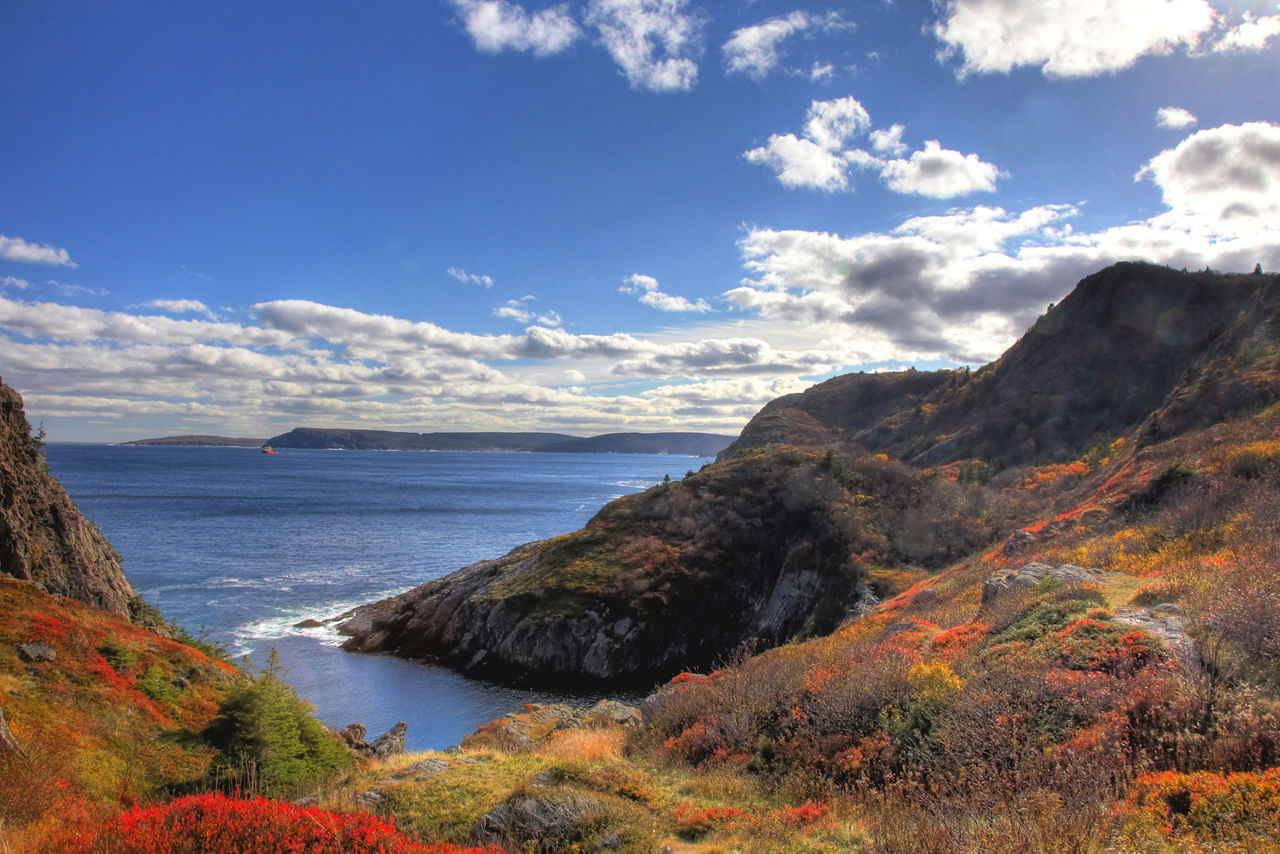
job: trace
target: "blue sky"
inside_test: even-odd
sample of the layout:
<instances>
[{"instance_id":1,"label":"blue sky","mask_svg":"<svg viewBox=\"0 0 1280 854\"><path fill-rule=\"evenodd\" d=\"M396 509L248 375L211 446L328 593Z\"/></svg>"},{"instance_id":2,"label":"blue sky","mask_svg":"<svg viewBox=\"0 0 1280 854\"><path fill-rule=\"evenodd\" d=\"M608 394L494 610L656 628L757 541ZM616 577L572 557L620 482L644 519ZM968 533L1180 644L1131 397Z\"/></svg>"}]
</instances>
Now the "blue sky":
<instances>
[{"instance_id":1,"label":"blue sky","mask_svg":"<svg viewBox=\"0 0 1280 854\"><path fill-rule=\"evenodd\" d=\"M54 440L110 441L187 432L266 436L300 425L417 430L547 430L577 434L684 429L734 433L766 401L846 370L979 364L996 357L1083 275L1119 259L1239 271L1280 268L1280 8L1276 0L871 0L856 5L678 0L587 0L556 5L475 0L395 4L14 3L0 7L0 77L9 83L0 131L0 371Z\"/></svg>"}]
</instances>

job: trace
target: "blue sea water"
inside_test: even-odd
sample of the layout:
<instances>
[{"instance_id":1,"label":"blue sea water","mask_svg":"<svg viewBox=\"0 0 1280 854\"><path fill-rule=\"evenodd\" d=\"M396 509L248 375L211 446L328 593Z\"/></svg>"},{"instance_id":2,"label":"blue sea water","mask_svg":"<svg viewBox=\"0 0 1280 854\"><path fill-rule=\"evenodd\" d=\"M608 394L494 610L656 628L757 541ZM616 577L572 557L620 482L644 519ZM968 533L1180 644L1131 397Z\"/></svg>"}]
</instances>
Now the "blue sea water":
<instances>
[{"instance_id":1,"label":"blue sea water","mask_svg":"<svg viewBox=\"0 0 1280 854\"><path fill-rule=\"evenodd\" d=\"M292 685L315 705L317 717L336 728L360 720L374 735L406 720L409 749L437 749L453 744L480 725L530 702L557 698L471 680L443 668L388 656L345 653L333 628L301 629L294 625L308 618L325 619L448 573L478 560L498 557L519 544L580 528L605 502L700 467L707 459L653 455L283 450L268 456L255 449L55 444L47 446L48 465L87 518L96 523L122 556L126 575L149 603L194 633L201 631L260 668L275 647Z\"/></svg>"}]
</instances>

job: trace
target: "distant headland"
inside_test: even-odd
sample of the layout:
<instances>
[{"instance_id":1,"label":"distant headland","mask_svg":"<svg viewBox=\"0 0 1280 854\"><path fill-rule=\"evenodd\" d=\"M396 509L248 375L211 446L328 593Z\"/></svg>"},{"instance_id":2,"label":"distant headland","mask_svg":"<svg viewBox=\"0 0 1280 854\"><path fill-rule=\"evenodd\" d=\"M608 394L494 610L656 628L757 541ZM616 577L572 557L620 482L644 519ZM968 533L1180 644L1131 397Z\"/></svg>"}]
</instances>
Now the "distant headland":
<instances>
[{"instance_id":1,"label":"distant headland","mask_svg":"<svg viewBox=\"0 0 1280 854\"><path fill-rule=\"evenodd\" d=\"M723 450L734 440L735 436L692 432L634 433L613 433L583 438L566 434L529 432L455 432L421 433L358 429L297 428L267 439L234 438L206 435L186 435L144 439L123 443L129 445L272 447L279 449L390 450L437 451L508 451L531 452L667 454L711 457Z\"/></svg>"},{"instance_id":2,"label":"distant headland","mask_svg":"<svg viewBox=\"0 0 1280 854\"><path fill-rule=\"evenodd\" d=\"M176 446L261 447L267 440L259 438L229 437L210 435L202 435L192 434L143 439L122 443L126 445Z\"/></svg>"}]
</instances>

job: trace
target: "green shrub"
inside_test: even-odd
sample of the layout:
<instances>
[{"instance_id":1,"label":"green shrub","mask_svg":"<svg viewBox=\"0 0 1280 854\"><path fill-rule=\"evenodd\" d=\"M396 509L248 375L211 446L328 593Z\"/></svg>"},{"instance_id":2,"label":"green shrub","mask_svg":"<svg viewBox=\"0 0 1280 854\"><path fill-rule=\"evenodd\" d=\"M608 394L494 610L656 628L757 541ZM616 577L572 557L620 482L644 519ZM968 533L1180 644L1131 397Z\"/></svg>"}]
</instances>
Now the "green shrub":
<instances>
[{"instance_id":1,"label":"green shrub","mask_svg":"<svg viewBox=\"0 0 1280 854\"><path fill-rule=\"evenodd\" d=\"M152 664L144 674L136 679L136 687L144 694L152 699L170 706L176 706L181 692L171 681L159 664Z\"/></svg>"},{"instance_id":2,"label":"green shrub","mask_svg":"<svg viewBox=\"0 0 1280 854\"><path fill-rule=\"evenodd\" d=\"M324 729L312 715L312 707L283 681L284 671L273 648L268 666L255 678L243 680L229 690L219 707L218 713L205 732L206 737L220 752L215 772L223 783L273 795L285 795L303 790L317 783L333 777L353 763L352 756L336 737Z\"/></svg>"},{"instance_id":3,"label":"green shrub","mask_svg":"<svg viewBox=\"0 0 1280 854\"><path fill-rule=\"evenodd\" d=\"M98 648L98 652L109 665L117 672L123 672L137 664L137 656L135 652L114 639L108 638Z\"/></svg>"}]
</instances>

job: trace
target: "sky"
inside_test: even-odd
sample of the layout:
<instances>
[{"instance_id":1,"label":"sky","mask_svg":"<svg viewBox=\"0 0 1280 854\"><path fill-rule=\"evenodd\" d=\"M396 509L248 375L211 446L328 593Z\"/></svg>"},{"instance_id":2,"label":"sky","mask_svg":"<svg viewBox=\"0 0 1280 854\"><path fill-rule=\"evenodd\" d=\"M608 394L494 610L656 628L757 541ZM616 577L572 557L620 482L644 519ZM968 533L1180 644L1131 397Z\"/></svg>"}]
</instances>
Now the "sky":
<instances>
[{"instance_id":1,"label":"sky","mask_svg":"<svg viewBox=\"0 0 1280 854\"><path fill-rule=\"evenodd\" d=\"M0 141L0 377L24 395L28 416L53 441L117 441L190 432L265 438L298 426L430 431L530 430L572 433L690 430L735 434L766 401L848 371L981 365L997 357L1082 277L1120 259L1239 272L1280 269L1280 2L1269 0L875 0L829 6L769 0L573 0L558 5L487 0L273 3L76 2L9 0L0 6L0 78L7 82Z\"/></svg>"}]
</instances>

